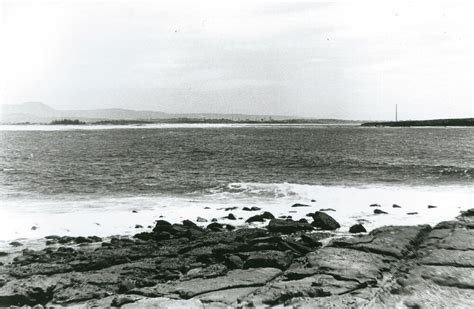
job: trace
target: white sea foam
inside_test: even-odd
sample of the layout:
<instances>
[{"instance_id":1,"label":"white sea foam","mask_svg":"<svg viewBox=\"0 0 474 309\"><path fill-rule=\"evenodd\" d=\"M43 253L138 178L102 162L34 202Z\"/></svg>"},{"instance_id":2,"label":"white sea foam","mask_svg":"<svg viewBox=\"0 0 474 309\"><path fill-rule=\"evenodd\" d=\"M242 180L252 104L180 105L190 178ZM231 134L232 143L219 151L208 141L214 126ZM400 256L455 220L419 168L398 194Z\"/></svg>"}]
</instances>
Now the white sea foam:
<instances>
[{"instance_id":1,"label":"white sea foam","mask_svg":"<svg viewBox=\"0 0 474 309\"><path fill-rule=\"evenodd\" d=\"M207 219L216 218L221 222L240 226L250 216L260 212L243 211L242 207L256 206L271 212L276 216L290 215L295 219L304 218L306 214L324 208L332 208L337 211L328 213L341 223L343 232L360 219L368 220L364 224L369 230L384 225L400 225L433 224L445 220L452 220L461 210L473 207L473 194L472 187L358 187L318 186L295 184L234 183L209 193L197 195L178 196L109 197L89 199L13 199L4 201L0 209L0 247L5 247L9 241L16 239L37 239L49 235L89 235L106 236L122 234L130 235L144 230L160 217L171 222L179 222L185 219L195 220L199 216ZM379 203L388 215L373 215L372 203ZM242 219L234 221L223 219L229 212ZM305 203L311 207L291 208L293 203ZM225 211L225 207L238 207L234 211ZM399 204L403 208L392 208L392 204ZM144 229L135 229L136 224L142 225ZM407 215L408 212L418 212L418 215ZM438 208L428 209L427 205L434 205Z\"/></svg>"}]
</instances>

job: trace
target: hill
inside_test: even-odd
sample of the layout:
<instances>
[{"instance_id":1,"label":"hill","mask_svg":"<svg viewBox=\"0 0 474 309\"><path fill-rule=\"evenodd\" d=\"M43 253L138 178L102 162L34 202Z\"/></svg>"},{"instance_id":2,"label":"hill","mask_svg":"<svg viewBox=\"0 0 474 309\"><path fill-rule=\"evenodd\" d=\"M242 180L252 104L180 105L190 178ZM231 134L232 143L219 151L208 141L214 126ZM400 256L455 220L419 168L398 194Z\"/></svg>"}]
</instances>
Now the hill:
<instances>
[{"instance_id":1,"label":"hill","mask_svg":"<svg viewBox=\"0 0 474 309\"><path fill-rule=\"evenodd\" d=\"M445 119L423 120L416 120L384 122L373 122L363 123L362 126L375 127L381 126L396 127L401 127L424 126L474 126L474 118L458 118L456 119Z\"/></svg>"}]
</instances>

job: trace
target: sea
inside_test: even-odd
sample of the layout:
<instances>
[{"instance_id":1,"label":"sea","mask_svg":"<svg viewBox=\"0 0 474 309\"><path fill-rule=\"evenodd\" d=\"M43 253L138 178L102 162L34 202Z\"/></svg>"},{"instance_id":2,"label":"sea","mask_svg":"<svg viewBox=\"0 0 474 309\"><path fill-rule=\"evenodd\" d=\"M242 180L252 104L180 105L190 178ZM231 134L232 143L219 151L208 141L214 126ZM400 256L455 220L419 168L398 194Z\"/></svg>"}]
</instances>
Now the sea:
<instances>
[{"instance_id":1,"label":"sea","mask_svg":"<svg viewBox=\"0 0 474 309\"><path fill-rule=\"evenodd\" d=\"M254 214L241 208L256 206L277 216L291 216L295 219L303 218L307 213L324 208L332 208L327 212L341 223L343 233L351 224L362 222L370 228L388 224L434 224L439 221L453 219L461 210L473 207L474 171L474 129L457 127L373 128L348 125L155 124L151 125L104 126L0 125L0 241L7 242L16 239L27 241L50 235L89 235L108 236L118 234L131 234L145 230L158 218L176 222L187 218L196 221L198 217L236 225L244 225L245 219ZM379 204L388 215L374 215L370 204ZM233 222L223 217L232 212L239 219ZM303 203L308 207L290 207L295 203ZM396 203L403 208L392 208Z\"/></svg>"}]
</instances>

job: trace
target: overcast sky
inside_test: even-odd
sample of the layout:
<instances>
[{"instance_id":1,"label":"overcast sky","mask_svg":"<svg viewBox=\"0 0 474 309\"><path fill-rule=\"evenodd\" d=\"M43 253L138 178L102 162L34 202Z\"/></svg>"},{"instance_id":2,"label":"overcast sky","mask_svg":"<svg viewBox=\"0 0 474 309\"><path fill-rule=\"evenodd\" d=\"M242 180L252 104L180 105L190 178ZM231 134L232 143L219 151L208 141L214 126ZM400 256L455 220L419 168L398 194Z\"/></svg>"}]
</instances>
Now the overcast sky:
<instances>
[{"instance_id":1,"label":"overcast sky","mask_svg":"<svg viewBox=\"0 0 474 309\"><path fill-rule=\"evenodd\" d=\"M0 52L1 65L0 104L14 104L29 101L39 101L59 109L84 109L116 107L174 112L203 112L290 115L324 118L368 119L392 119L397 102L401 119L455 117L473 117L473 1L437 0L421 1L365 1L282 1L278 0L220 1L193 0L151 1L1 1Z\"/></svg>"}]
</instances>

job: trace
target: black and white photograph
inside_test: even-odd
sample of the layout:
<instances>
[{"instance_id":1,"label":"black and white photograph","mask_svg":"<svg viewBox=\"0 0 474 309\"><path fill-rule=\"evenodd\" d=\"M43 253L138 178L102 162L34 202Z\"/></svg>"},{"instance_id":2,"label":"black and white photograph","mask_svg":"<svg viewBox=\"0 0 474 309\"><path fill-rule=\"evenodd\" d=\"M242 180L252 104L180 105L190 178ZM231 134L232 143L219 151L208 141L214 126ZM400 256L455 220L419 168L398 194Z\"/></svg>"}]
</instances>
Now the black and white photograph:
<instances>
[{"instance_id":1,"label":"black and white photograph","mask_svg":"<svg viewBox=\"0 0 474 309\"><path fill-rule=\"evenodd\" d=\"M474 308L474 2L467 0L0 0L0 307L11 308L372 308Z\"/></svg>"}]
</instances>

